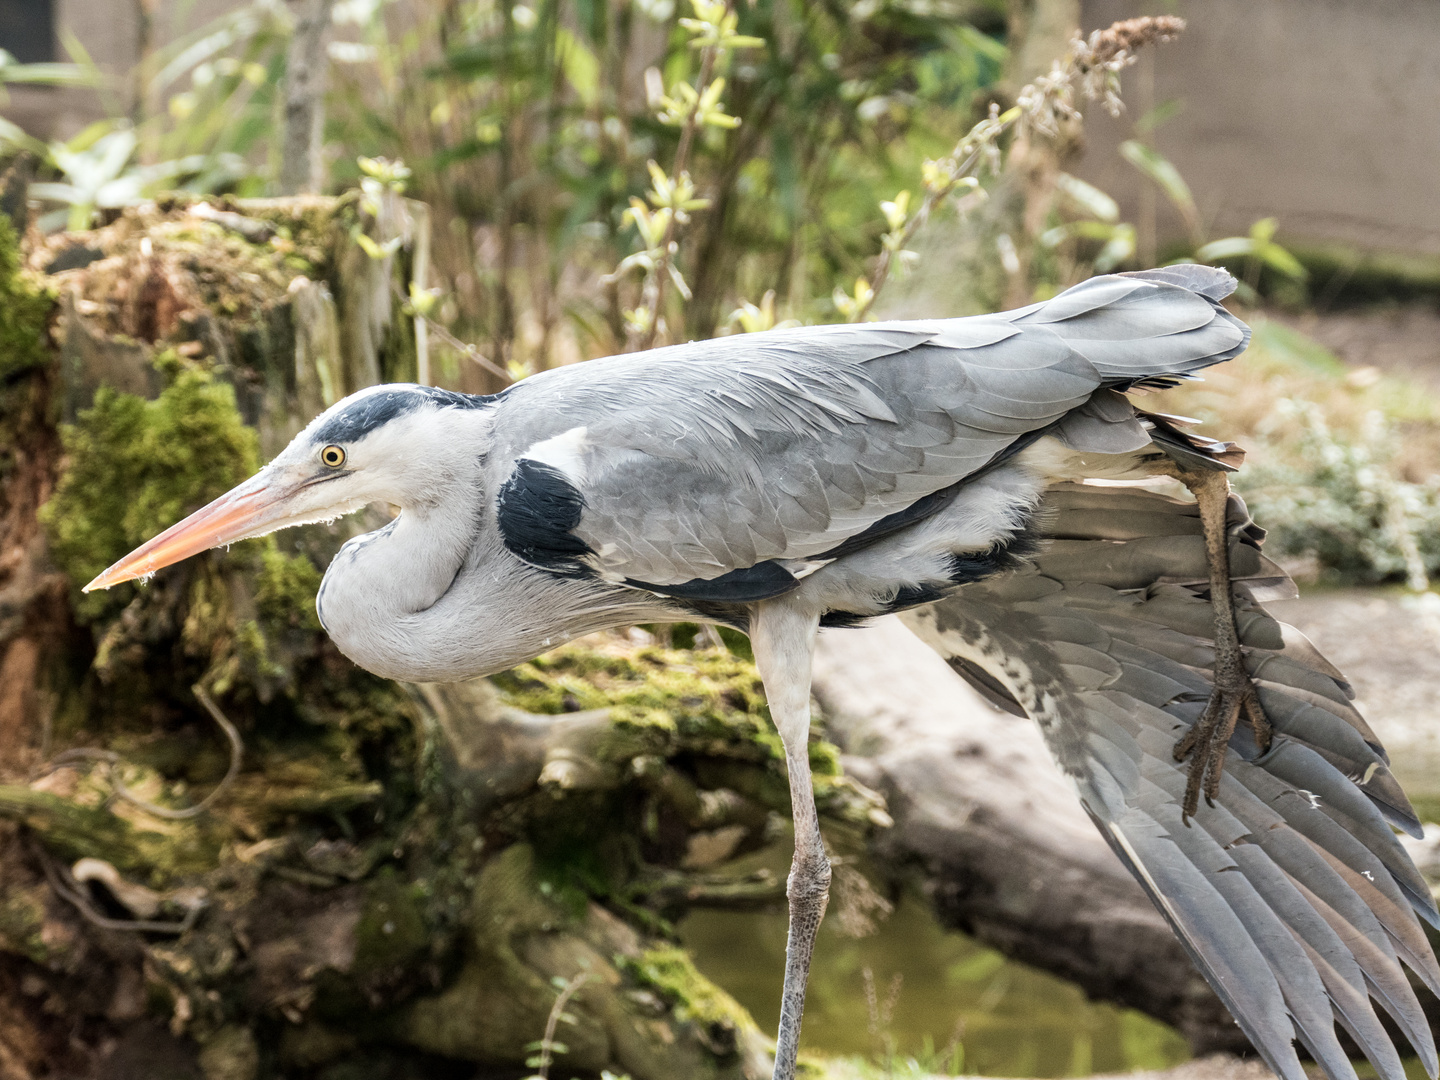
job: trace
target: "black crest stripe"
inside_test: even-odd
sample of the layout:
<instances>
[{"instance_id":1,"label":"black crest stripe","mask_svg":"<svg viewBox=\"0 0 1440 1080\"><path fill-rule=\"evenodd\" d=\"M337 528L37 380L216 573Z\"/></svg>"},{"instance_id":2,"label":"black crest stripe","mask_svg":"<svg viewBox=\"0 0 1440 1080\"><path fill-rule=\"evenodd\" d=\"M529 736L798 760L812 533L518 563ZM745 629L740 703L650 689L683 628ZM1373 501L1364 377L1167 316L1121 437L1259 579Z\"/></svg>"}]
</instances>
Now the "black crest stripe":
<instances>
[{"instance_id":1,"label":"black crest stripe","mask_svg":"<svg viewBox=\"0 0 1440 1080\"><path fill-rule=\"evenodd\" d=\"M465 409L481 408L491 403L494 398L464 394L431 387L408 386L378 391L359 398L329 418L314 432L313 441L320 443L350 443L362 438L396 418L428 404Z\"/></svg>"}]
</instances>

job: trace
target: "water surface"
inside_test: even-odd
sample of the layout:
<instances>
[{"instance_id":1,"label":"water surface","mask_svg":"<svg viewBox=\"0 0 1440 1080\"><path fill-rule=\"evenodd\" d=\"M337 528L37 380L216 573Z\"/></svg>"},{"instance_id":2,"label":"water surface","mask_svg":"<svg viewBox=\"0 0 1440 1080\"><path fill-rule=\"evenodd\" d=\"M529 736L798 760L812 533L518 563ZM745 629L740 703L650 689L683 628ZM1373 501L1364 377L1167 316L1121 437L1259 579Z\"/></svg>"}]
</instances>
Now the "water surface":
<instances>
[{"instance_id":1,"label":"water surface","mask_svg":"<svg viewBox=\"0 0 1440 1080\"><path fill-rule=\"evenodd\" d=\"M906 894L872 936L856 939L842 935L832 915L822 925L812 972L803 1032L804 1051L820 1055L859 1055L882 1061L887 1052L919 1057L937 1071L956 1063L965 1074L1044 1078L1167 1067L1189 1059L1188 1045L1175 1030L1135 1011L1088 1000L1078 987L1002 955L938 924L924 900ZM702 971L737 998L772 1037L777 1023L784 963L786 924L785 914L696 911L679 924L681 937ZM957 1039L963 1049L958 1061L949 1049ZM867 996L866 968L875 991Z\"/></svg>"}]
</instances>

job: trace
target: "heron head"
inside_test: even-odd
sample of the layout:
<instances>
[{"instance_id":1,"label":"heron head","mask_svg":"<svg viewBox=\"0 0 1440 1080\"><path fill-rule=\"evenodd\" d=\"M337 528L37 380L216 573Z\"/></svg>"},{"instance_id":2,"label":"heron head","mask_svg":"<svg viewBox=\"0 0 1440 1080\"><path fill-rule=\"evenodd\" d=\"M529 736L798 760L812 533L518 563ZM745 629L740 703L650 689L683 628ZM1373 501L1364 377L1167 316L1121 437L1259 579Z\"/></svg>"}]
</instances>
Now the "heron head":
<instances>
[{"instance_id":1,"label":"heron head","mask_svg":"<svg viewBox=\"0 0 1440 1080\"><path fill-rule=\"evenodd\" d=\"M274 460L249 479L131 552L85 586L87 592L141 577L206 550L293 526L332 520L372 503L385 502L406 508L441 498L453 480L475 461L470 439L457 439L457 428L473 425L489 399L409 384L388 384L368 388L339 401L309 424Z\"/></svg>"}]
</instances>

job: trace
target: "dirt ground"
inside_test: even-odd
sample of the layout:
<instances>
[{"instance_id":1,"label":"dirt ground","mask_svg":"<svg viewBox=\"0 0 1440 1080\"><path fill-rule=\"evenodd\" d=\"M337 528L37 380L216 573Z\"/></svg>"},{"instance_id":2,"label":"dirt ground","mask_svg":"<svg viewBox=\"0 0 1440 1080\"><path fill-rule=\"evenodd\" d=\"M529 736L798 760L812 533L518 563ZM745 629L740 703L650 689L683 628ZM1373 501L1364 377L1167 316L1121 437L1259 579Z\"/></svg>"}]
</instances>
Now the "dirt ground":
<instances>
[{"instance_id":1,"label":"dirt ground","mask_svg":"<svg viewBox=\"0 0 1440 1080\"><path fill-rule=\"evenodd\" d=\"M1373 367L1385 373L1410 378L1430 389L1440 391L1440 313L1429 304L1408 304L1346 311L1311 312L1295 315L1271 311L1267 315L1315 339L1346 363L1358 368Z\"/></svg>"}]
</instances>

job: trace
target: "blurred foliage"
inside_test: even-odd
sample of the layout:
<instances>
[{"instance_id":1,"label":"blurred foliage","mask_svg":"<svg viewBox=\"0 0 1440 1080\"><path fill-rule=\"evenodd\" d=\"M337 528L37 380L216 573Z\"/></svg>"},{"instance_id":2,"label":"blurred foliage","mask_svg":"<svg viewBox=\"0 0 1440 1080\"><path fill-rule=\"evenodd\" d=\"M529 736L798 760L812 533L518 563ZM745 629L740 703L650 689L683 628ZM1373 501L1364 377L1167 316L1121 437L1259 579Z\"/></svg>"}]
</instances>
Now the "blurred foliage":
<instances>
[{"instance_id":1,"label":"blurred foliage","mask_svg":"<svg viewBox=\"0 0 1440 1080\"><path fill-rule=\"evenodd\" d=\"M53 305L53 295L48 285L22 269L18 239L8 218L0 213L0 380L9 381L26 369L43 364L48 356L46 328Z\"/></svg>"},{"instance_id":2,"label":"blurred foliage","mask_svg":"<svg viewBox=\"0 0 1440 1080\"><path fill-rule=\"evenodd\" d=\"M1137 230L1110 195L1064 170L1085 97L1117 107L1121 60L1107 64L1101 34L1074 40L1049 77L1018 90L1007 85L1004 5L994 0L921 5L881 0L846 6L802 0L533 0L513 5L474 0L405 6L393 0L342 0L333 7L326 139L332 188L362 187L361 207L378 216L377 190L402 191L430 206L429 279L412 283L405 311L436 328L434 369L443 382L490 391L498 379L629 347L807 322L868 318L882 289L923 260L928 270L887 293L885 313L965 313L1043 298L1093 274L1137 265ZM1239 433L1253 451L1240 483L1273 531L1272 550L1313 561L1321 572L1370 579L1401 575L1416 585L1440 569L1440 509L1417 447L1437 443L1430 419L1411 416L1419 398L1386 382L1358 387L1278 324L1263 325L1249 357L1214 375L1205 390L1179 390L1188 410L1225 418L1221 434ZM173 186L254 196L274 190L291 12L278 0L255 0L151 54L139 73L140 113L98 122L65 143L42 144L7 126L0 140L33 151L51 172L31 193L61 206L43 224L82 227L94 215ZM1303 298L1307 273L1263 218L1244 236L1209 238L1187 182L1154 145L1154 133L1174 109L1140 116L1119 151L1176 210L1188 233L1171 258L1227 264L1242 280L1240 300L1254 303L1258 289ZM95 66L72 44L72 65L19 65L0 55L0 81L99 84Z\"/></svg>"},{"instance_id":3,"label":"blurred foliage","mask_svg":"<svg viewBox=\"0 0 1440 1080\"><path fill-rule=\"evenodd\" d=\"M479 0L402 4L394 0L341 0L333 6L325 135L332 189L374 182L363 162L405 162L407 194L431 207L428 280L412 289L411 307L438 328L438 373L468 390L494 389L489 372L523 373L619 349L798 322L866 318L888 278L901 277L919 258L906 244L949 205L981 255L962 269L967 297L945 299L952 314L1042 298L1093 273L1134 265L1135 230L1107 195L1054 167L1077 142L1080 103L1092 99L1118 110L1119 74L1141 44L1174 35L1100 32L1074 39L1052 73L1020 89L1008 84L1003 0L873 0L851 5L793 0L529 0L515 5ZM253 0L150 54L135 75L138 106L46 146L6 128L0 139L35 152L53 173L31 192L59 206L43 224L82 227L96 212L134 203L167 187L255 195L274 192L284 118L284 70L295 17L281 0ZM1195 220L1188 190L1168 162L1138 139L1125 153ZM104 82L74 44L72 65L0 67L32 79ZM1276 261L1273 229L1262 238L1231 238L1221 255ZM494 365L458 342L482 342Z\"/></svg>"},{"instance_id":4,"label":"blurred foliage","mask_svg":"<svg viewBox=\"0 0 1440 1080\"><path fill-rule=\"evenodd\" d=\"M1246 465L1233 479L1258 521L1271 531L1265 552L1286 562L1299 579L1346 582L1400 579L1421 590L1440 572L1440 398L1423 387L1369 368L1351 369L1317 343L1280 322L1252 315L1254 335L1250 349L1235 361L1207 372L1205 379L1159 395L1162 407L1201 418L1215 435L1239 441L1250 452Z\"/></svg>"},{"instance_id":5,"label":"blurred foliage","mask_svg":"<svg viewBox=\"0 0 1440 1080\"><path fill-rule=\"evenodd\" d=\"M650 199L646 215L631 209L656 181L649 163L664 162L678 183L685 170L709 205L695 216L675 261L694 298L663 310L671 340L710 337L732 309L773 289L782 312L807 320L829 313L823 300L838 276L858 274L880 231L873 209L885 194L970 125L972 102L1001 76L1004 47L963 22L966 8L948 5L920 15L902 5L877 4L855 7L776 0L741 5L733 12L735 33L764 43L720 53L705 86L695 88L706 53L679 20L692 14L673 3L549 2L508 10L487 4L455 5L433 30L415 25L397 48L393 9L380 8L359 31L382 78L365 65L337 66L334 77L356 107L331 110L331 135L346 146L403 157L416 171L411 191L436 209L435 261L451 270L442 313L462 335L488 339L493 356L543 366L615 349L627 338L623 312L640 307L623 285L600 280L638 244L642 252L659 248L669 225L646 237L661 200ZM741 120L739 127L702 125L680 166L673 167L684 136L682 84L699 100L723 78L723 115ZM1000 16L973 5L993 29Z\"/></svg>"},{"instance_id":6,"label":"blurred foliage","mask_svg":"<svg viewBox=\"0 0 1440 1080\"><path fill-rule=\"evenodd\" d=\"M331 161L330 184L338 190L360 181L356 155L405 161L413 171L409 193L433 207L432 278L442 294L435 316L464 339L486 341L496 359L541 367L615 349L625 338L623 312L634 300L599 280L633 250L642 223L626 210L652 186L651 161L673 162L686 125L665 123L695 81L710 39L683 24L701 12L668 0L549 0L513 5L481 0L413 5L384 0L343 0L334 8L326 145L346 148ZM874 207L966 131L1003 72L1003 4L997 0L962 0L932 5L874 2L854 6L793 0L754 0L719 16L737 37L719 51L708 87L722 86L724 125L702 123L684 167L710 208L697 217L676 260L694 300L667 310L671 340L711 336L733 310L774 290L781 315L809 321L833 314L828 298L835 281L860 274L884 227ZM282 117L285 45L294 20L279 0L256 0L155 52L136 75L141 101L136 117L115 115L66 142L43 145L7 128L0 139L35 151L53 173L35 193L62 207L46 226L85 224L91 213L148 197L164 186L255 195L272 191ZM80 78L79 62L50 76Z\"/></svg>"}]
</instances>

